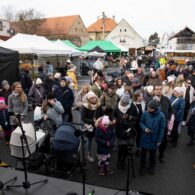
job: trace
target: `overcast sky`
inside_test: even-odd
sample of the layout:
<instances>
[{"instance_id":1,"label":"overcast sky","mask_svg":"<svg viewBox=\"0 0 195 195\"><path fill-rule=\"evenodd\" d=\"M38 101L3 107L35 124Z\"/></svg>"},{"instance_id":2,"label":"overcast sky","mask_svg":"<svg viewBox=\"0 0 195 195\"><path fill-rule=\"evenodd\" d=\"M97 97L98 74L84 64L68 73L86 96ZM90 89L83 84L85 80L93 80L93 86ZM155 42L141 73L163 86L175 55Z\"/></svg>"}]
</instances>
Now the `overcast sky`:
<instances>
[{"instance_id":1,"label":"overcast sky","mask_svg":"<svg viewBox=\"0 0 195 195\"><path fill-rule=\"evenodd\" d=\"M16 10L26 9L30 8L34 8L39 11L43 13L47 17L59 16L74 15L79 14L87 27L91 24L96 21L97 17L102 15L103 10L108 17L115 16L117 22L124 18L144 39L155 32L157 32L160 34L166 33L177 32L187 26L195 31L195 0L131 0L64 0L0 0L0 7L11 5Z\"/></svg>"}]
</instances>

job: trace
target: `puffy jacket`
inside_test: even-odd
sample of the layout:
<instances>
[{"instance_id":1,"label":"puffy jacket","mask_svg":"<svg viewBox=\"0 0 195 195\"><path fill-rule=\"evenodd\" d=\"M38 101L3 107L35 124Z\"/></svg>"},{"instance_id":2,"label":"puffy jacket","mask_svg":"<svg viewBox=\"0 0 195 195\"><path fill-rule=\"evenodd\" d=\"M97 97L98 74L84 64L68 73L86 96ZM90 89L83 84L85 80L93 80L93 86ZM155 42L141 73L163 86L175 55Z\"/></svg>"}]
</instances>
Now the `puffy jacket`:
<instances>
[{"instance_id":1,"label":"puffy jacket","mask_svg":"<svg viewBox=\"0 0 195 195\"><path fill-rule=\"evenodd\" d=\"M114 145L114 136L115 138L114 134L113 127L112 128L111 126L107 128L106 132L103 132L101 128L99 127L96 128L95 135L96 140L97 144L97 154L107 154L111 153L112 146ZM108 141L110 144L110 146L107 145Z\"/></svg>"},{"instance_id":2,"label":"puffy jacket","mask_svg":"<svg viewBox=\"0 0 195 195\"><path fill-rule=\"evenodd\" d=\"M180 122L183 120L184 111L185 107L185 101L183 97L179 97L177 101L175 96L172 96L170 100L172 104L173 112L175 116L175 121Z\"/></svg>"},{"instance_id":3,"label":"puffy jacket","mask_svg":"<svg viewBox=\"0 0 195 195\"><path fill-rule=\"evenodd\" d=\"M140 123L139 123L142 130L141 135L141 139L140 141L141 147L146 149L153 150L157 148L157 142L162 142L166 125L164 114L158 110L156 112L151 114L148 111L144 112L140 120ZM145 130L147 128L151 130L151 133L146 133Z\"/></svg>"}]
</instances>

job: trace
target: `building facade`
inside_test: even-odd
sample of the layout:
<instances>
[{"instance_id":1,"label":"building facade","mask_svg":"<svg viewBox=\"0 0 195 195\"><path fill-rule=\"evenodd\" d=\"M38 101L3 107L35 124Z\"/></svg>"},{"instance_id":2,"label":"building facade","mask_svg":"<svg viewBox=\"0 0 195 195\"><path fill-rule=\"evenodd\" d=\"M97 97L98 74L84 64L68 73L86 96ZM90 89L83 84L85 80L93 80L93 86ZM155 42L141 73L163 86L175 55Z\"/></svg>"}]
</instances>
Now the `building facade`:
<instances>
[{"instance_id":1,"label":"building facade","mask_svg":"<svg viewBox=\"0 0 195 195\"><path fill-rule=\"evenodd\" d=\"M127 50L132 49L136 49L144 46L144 40L133 28L125 19L122 19L114 29L107 35L106 40L111 41L120 48L122 49L123 48Z\"/></svg>"},{"instance_id":2,"label":"building facade","mask_svg":"<svg viewBox=\"0 0 195 195\"><path fill-rule=\"evenodd\" d=\"M21 22L16 22L12 23L13 28L15 29L17 33L35 34L45 36L49 39L53 40L60 39L65 40L69 40L74 44L77 46L81 46L85 44L89 39L89 35L85 26L80 16L78 15L74 15L72 16L66 16L58 17L46 18L37 20L29 21L25 21L25 25L22 25ZM23 28L24 27L29 27L29 29ZM39 27L36 26L39 25Z\"/></svg>"},{"instance_id":3,"label":"building facade","mask_svg":"<svg viewBox=\"0 0 195 195\"><path fill-rule=\"evenodd\" d=\"M1 20L0 18L0 39L5 41L6 40L10 38L10 32L9 34L10 26L10 22L5 20Z\"/></svg>"},{"instance_id":4,"label":"building facade","mask_svg":"<svg viewBox=\"0 0 195 195\"><path fill-rule=\"evenodd\" d=\"M168 40L168 48L166 49L181 50L195 50L195 32L190 29L191 28L186 27L185 28L174 35Z\"/></svg>"},{"instance_id":5,"label":"building facade","mask_svg":"<svg viewBox=\"0 0 195 195\"><path fill-rule=\"evenodd\" d=\"M98 17L97 21L88 27L87 30L89 34L90 38L90 40L105 40L105 38L113 29L117 24L115 21L115 20L114 16L112 20L112 18L109 18L105 16L100 19Z\"/></svg>"}]
</instances>

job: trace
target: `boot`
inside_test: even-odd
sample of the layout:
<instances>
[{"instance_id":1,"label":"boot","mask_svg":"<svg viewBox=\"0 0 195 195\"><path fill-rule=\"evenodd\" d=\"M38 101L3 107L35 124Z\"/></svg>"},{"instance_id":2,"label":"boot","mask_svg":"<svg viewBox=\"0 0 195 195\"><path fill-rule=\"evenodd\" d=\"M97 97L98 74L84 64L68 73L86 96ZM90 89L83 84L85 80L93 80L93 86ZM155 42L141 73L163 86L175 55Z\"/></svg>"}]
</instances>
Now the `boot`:
<instances>
[{"instance_id":1,"label":"boot","mask_svg":"<svg viewBox=\"0 0 195 195\"><path fill-rule=\"evenodd\" d=\"M111 168L109 164L106 164L104 167L104 169L105 173L110 175L113 174L114 174L114 172Z\"/></svg>"},{"instance_id":2,"label":"boot","mask_svg":"<svg viewBox=\"0 0 195 195\"><path fill-rule=\"evenodd\" d=\"M159 154L159 158L158 158L160 163L165 163L164 159L164 155L163 154Z\"/></svg>"},{"instance_id":3,"label":"boot","mask_svg":"<svg viewBox=\"0 0 195 195\"><path fill-rule=\"evenodd\" d=\"M100 167L98 164L98 173L100 176L104 176L105 174L104 170L104 166L101 165Z\"/></svg>"}]
</instances>

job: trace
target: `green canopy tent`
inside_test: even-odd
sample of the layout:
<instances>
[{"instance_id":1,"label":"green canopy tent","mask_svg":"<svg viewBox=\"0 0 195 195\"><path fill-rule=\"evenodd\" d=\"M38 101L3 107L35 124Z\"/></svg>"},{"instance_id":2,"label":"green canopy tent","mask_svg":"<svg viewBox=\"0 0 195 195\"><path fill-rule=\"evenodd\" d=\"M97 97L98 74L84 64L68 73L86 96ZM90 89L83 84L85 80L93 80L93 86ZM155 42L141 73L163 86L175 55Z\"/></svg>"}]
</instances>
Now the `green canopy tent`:
<instances>
[{"instance_id":1,"label":"green canopy tent","mask_svg":"<svg viewBox=\"0 0 195 195\"><path fill-rule=\"evenodd\" d=\"M84 46L79 48L79 50L84 51L89 51L98 46L100 48L104 51L108 53L109 52L121 52L121 50L111 42L109 41L91 41L87 42Z\"/></svg>"},{"instance_id":2,"label":"green canopy tent","mask_svg":"<svg viewBox=\"0 0 195 195\"><path fill-rule=\"evenodd\" d=\"M73 48L78 50L80 48L78 47L71 42L72 41L66 40L59 40L66 45L67 45ZM51 42L56 42L58 40L51 40Z\"/></svg>"}]
</instances>

